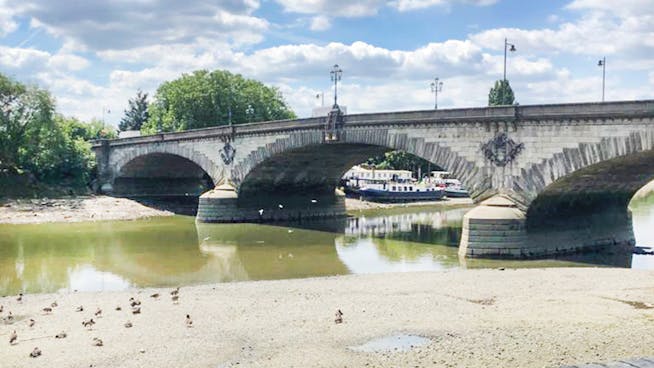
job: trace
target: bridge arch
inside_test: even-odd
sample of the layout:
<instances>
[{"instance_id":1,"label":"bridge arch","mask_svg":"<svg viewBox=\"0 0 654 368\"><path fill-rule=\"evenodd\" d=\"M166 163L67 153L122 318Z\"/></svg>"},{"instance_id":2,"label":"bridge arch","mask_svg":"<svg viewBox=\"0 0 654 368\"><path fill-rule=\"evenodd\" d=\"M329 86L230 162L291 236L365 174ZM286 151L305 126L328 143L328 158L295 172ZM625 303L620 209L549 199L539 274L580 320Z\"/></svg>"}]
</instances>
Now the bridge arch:
<instances>
[{"instance_id":1,"label":"bridge arch","mask_svg":"<svg viewBox=\"0 0 654 368\"><path fill-rule=\"evenodd\" d=\"M116 168L112 181L113 193L119 195L138 197L183 196L196 198L203 193L214 188L215 181L210 174L212 165L203 165L202 156L191 151L184 152L181 156L178 148L172 153L165 150L152 150L148 152L140 152L119 156L114 164Z\"/></svg>"},{"instance_id":2,"label":"bridge arch","mask_svg":"<svg viewBox=\"0 0 654 368\"><path fill-rule=\"evenodd\" d=\"M592 178L598 183L610 184L613 188L622 192L630 192L632 197L638 188L642 187L648 181L642 182L642 175L641 171L631 172L621 171L624 178L637 173L639 177L631 179L628 191L624 185L619 186L614 174L624 165L628 165L634 170L638 170L637 166L639 162L644 162L645 158L654 147L654 134L649 131L633 131L626 134L604 137L593 143L586 142L580 143L575 147L564 148L539 162L522 169L521 175L513 181L513 190L510 196L525 210L531 209L533 202L541 197L537 204L541 207L543 198L551 195L553 189L560 188L564 185L576 184L577 189L587 187L592 184L588 179L583 186L582 180Z\"/></svg>"},{"instance_id":3,"label":"bridge arch","mask_svg":"<svg viewBox=\"0 0 654 368\"><path fill-rule=\"evenodd\" d=\"M121 176L123 170L127 164L140 157L155 154L167 155L166 157L176 156L187 160L198 166L211 178L214 183L218 183L222 173L219 167L210 159L205 155L192 149L176 144L171 144L163 145L154 146L150 145L124 150L118 151L111 156L110 165L112 167L113 179Z\"/></svg>"},{"instance_id":4,"label":"bridge arch","mask_svg":"<svg viewBox=\"0 0 654 368\"><path fill-rule=\"evenodd\" d=\"M283 192L311 191L324 193L334 190L343 174L354 165L374 156L393 150L401 150L431 162L450 171L465 184L474 199L479 199L489 195L491 188L490 181L479 175L482 169L447 146L432 142L426 142L424 137L410 137L406 134L390 132L376 128L350 130L346 131L342 140L334 143L324 143L321 131L315 131L294 133L287 137L278 139L252 152L234 165L231 171L231 179L240 194L246 195L260 190Z\"/></svg>"}]
</instances>

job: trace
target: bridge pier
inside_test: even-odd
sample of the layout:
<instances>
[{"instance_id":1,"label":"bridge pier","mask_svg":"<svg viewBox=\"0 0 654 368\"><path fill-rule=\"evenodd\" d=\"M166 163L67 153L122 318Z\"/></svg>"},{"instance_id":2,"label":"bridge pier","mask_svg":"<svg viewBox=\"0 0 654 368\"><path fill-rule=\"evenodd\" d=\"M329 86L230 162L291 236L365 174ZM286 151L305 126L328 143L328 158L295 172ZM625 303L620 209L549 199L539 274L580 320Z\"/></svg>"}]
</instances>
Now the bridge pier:
<instances>
[{"instance_id":1,"label":"bridge pier","mask_svg":"<svg viewBox=\"0 0 654 368\"><path fill-rule=\"evenodd\" d=\"M255 222L294 221L306 219L313 219L346 216L345 199L344 193L338 192L331 195L278 195L272 196L264 194L254 198L240 198L234 187L228 184L222 184L212 190L200 195L196 220L205 223Z\"/></svg>"},{"instance_id":2,"label":"bridge pier","mask_svg":"<svg viewBox=\"0 0 654 368\"><path fill-rule=\"evenodd\" d=\"M482 202L476 207L464 215L462 229L462 234L459 249L459 255L463 257L519 257L528 246L526 228L526 214L518 208L514 202L502 195L497 195Z\"/></svg>"},{"instance_id":3,"label":"bridge pier","mask_svg":"<svg viewBox=\"0 0 654 368\"><path fill-rule=\"evenodd\" d=\"M624 206L620 207L612 206L602 208L595 206L592 211L572 214L561 211L548 212L545 216L532 213L528 214L521 210L509 197L498 195L482 202L464 216L458 256L476 258L529 258L562 255L577 252L604 248L609 246L627 250L635 244L630 211Z\"/></svg>"}]
</instances>

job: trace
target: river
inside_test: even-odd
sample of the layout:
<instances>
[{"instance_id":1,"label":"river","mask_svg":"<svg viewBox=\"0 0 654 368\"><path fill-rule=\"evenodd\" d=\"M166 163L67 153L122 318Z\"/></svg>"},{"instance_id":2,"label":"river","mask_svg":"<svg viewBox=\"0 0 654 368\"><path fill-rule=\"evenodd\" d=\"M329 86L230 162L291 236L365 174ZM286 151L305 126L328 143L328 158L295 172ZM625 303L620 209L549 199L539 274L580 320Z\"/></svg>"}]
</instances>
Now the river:
<instances>
[{"instance_id":1,"label":"river","mask_svg":"<svg viewBox=\"0 0 654 368\"><path fill-rule=\"evenodd\" d=\"M409 207L382 211L327 221L280 225L246 224L196 224L193 217L178 216L129 221L26 225L0 225L0 295L43 292L123 290L134 287L167 287L205 283L311 277L360 273L401 272L492 267L520 268L525 267L601 267L654 268L654 256L633 254L609 249L599 252L540 260L503 260L459 259L457 252L461 231L461 220L467 209L430 209ZM632 203L634 233L639 246L654 246L654 196Z\"/></svg>"}]
</instances>

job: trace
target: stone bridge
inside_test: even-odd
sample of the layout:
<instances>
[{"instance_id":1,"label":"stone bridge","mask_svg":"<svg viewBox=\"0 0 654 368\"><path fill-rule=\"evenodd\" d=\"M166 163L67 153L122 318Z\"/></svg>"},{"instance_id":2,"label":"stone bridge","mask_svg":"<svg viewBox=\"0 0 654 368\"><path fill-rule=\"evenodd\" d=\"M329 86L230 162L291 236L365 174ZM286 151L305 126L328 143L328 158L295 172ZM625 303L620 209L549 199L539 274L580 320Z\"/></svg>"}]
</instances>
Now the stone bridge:
<instances>
[{"instance_id":1,"label":"stone bridge","mask_svg":"<svg viewBox=\"0 0 654 368\"><path fill-rule=\"evenodd\" d=\"M466 185L474 201L483 204L467 214L464 220L460 253L469 256L539 256L613 244L631 244L633 240L628 204L634 193L654 177L654 100L618 102L494 107L344 115L336 109L327 117L247 124L98 142L94 145L102 190L124 196L149 195L177 195L200 196L197 221L213 222L269 221L345 215L344 198L334 191L341 176L353 165L389 150L404 150L450 171Z\"/></svg>"}]
</instances>

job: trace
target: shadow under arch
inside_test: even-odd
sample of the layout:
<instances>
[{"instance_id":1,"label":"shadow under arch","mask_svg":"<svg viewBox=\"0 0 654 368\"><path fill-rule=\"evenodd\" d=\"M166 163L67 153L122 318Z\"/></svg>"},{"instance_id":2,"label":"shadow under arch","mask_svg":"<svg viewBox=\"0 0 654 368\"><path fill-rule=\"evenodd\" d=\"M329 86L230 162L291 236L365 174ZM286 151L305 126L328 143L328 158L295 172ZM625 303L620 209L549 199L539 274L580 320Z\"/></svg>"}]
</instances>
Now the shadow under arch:
<instances>
[{"instance_id":1,"label":"shadow under arch","mask_svg":"<svg viewBox=\"0 0 654 368\"><path fill-rule=\"evenodd\" d=\"M263 208L263 221L297 219L310 214L312 208L327 215L337 213L343 215L345 211L343 199L334 193L343 175L355 165L366 161L372 157L379 156L396 148L373 144L343 142L328 144L312 144L275 153L259 160L237 184L238 196L238 207L253 213ZM410 151L404 151L410 154L430 161L437 167L446 167L428 155L422 156ZM285 216L293 211L298 211L293 215Z\"/></svg>"},{"instance_id":2,"label":"shadow under arch","mask_svg":"<svg viewBox=\"0 0 654 368\"><path fill-rule=\"evenodd\" d=\"M562 247L577 249L591 248L607 246L617 246L631 249L635 243L631 213L629 205L636 192L654 179L654 150L631 154L615 158L591 165L560 178L545 188L529 206L526 218L527 233L530 242L558 244Z\"/></svg>"},{"instance_id":3,"label":"shadow under arch","mask_svg":"<svg viewBox=\"0 0 654 368\"><path fill-rule=\"evenodd\" d=\"M170 210L177 213L190 214L195 214L199 196L214 187L214 183L210 175L197 163L187 158L169 153L156 152L134 157L129 161L125 162L116 175L113 182L113 195L132 198L148 206Z\"/></svg>"}]
</instances>

